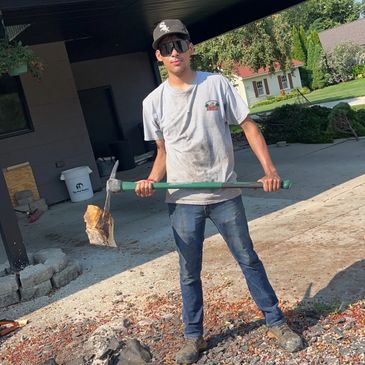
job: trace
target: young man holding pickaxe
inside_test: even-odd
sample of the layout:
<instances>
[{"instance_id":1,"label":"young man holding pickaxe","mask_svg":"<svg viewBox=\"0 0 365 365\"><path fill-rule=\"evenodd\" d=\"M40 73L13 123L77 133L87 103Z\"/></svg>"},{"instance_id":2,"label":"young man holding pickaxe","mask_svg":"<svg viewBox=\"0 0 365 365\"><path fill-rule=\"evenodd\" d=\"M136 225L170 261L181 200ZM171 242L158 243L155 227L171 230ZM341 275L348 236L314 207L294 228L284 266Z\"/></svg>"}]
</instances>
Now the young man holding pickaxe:
<instances>
[{"instance_id":1,"label":"young man holding pickaxe","mask_svg":"<svg viewBox=\"0 0 365 365\"><path fill-rule=\"evenodd\" d=\"M158 24L153 33L153 46L158 61L162 62L168 73L168 79L146 97L143 103L143 115L145 140L156 140L157 155L148 178L137 183L136 194L141 197L147 197L153 194L153 183L161 180L167 175L167 182L217 181L230 182L237 180L234 170L234 156L229 124L240 125L253 151L261 164L265 175L260 179L266 192L273 192L279 190L281 180L271 159L264 138L255 123L248 115L249 111L247 106L231 84L221 75L204 72L194 72L190 66L190 59L194 51L188 31L183 23L176 19L167 19ZM202 256L205 222L207 218L211 219L223 237L245 276L251 295L263 313L271 336L275 337L283 348L293 352L303 348L302 339L288 327L264 268L254 249L249 233L240 190L234 188L217 190L193 190L181 189L168 191L166 199L179 258L185 342L182 348L175 357L178 364L191 364L198 360L200 352L208 347L203 337L203 296L201 278Z\"/></svg>"}]
</instances>

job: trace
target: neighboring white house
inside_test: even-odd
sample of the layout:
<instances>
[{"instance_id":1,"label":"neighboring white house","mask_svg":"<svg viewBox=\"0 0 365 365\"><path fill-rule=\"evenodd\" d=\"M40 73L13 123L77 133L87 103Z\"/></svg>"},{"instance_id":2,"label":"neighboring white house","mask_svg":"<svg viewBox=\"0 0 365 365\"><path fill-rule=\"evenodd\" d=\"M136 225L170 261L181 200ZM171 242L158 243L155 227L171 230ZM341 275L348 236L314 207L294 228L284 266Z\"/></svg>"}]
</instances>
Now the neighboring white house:
<instances>
[{"instance_id":1,"label":"neighboring white house","mask_svg":"<svg viewBox=\"0 0 365 365\"><path fill-rule=\"evenodd\" d=\"M264 68L260 68L256 73L251 68L244 66L237 67L234 83L239 93L247 103L249 105L265 100L269 96L278 96L291 91L291 89L300 88L302 87L300 75L298 68L303 65L303 62L297 60L293 60L293 65L294 69L292 72L284 73L281 69L279 64L275 64L275 71L271 74L268 67Z\"/></svg>"}]
</instances>

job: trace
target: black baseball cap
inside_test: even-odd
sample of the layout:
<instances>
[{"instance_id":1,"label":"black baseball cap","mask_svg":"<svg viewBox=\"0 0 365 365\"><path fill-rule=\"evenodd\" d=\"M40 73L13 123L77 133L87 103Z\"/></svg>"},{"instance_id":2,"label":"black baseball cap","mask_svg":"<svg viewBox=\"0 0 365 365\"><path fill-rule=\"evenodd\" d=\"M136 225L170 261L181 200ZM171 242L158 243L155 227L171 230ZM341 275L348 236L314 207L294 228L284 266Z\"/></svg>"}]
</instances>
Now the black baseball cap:
<instances>
[{"instance_id":1,"label":"black baseball cap","mask_svg":"<svg viewBox=\"0 0 365 365\"><path fill-rule=\"evenodd\" d=\"M152 48L157 49L159 41L161 40L161 38L167 35L172 34L180 34L186 37L186 38L190 38L190 36L188 30L187 30L185 25L178 19L165 19L158 23L153 32L153 41Z\"/></svg>"}]
</instances>

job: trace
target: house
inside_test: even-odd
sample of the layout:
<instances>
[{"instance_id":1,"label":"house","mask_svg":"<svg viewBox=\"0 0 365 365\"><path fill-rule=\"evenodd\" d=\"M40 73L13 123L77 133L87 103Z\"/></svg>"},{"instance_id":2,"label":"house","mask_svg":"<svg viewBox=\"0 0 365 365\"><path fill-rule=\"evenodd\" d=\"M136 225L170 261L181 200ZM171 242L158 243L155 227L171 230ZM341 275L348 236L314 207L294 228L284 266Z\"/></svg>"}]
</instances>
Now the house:
<instances>
[{"instance_id":1,"label":"house","mask_svg":"<svg viewBox=\"0 0 365 365\"><path fill-rule=\"evenodd\" d=\"M258 102L266 99L270 96L278 96L291 91L293 89L302 87L299 69L304 63L297 60L293 60L293 72L283 72L279 64L275 64L274 72L270 72L269 67L261 68L256 72L246 66L240 66L236 68L235 84L238 91L248 105L252 105Z\"/></svg>"},{"instance_id":2,"label":"house","mask_svg":"<svg viewBox=\"0 0 365 365\"><path fill-rule=\"evenodd\" d=\"M359 45L365 47L365 18L361 18L361 19L326 30L319 33L319 37L323 48L326 53L331 53L339 44L347 42L351 42Z\"/></svg>"},{"instance_id":3,"label":"house","mask_svg":"<svg viewBox=\"0 0 365 365\"><path fill-rule=\"evenodd\" d=\"M111 145L117 149L122 160L145 153L149 147L144 143L141 128L142 115L141 105L143 98L161 82L157 65L151 46L153 29L156 23L165 18L179 18L185 22L194 42L198 43L301 2L303 0L261 1L259 5L249 0L205 0L197 2L193 0L139 0L131 1L99 0L1 0L0 5L0 38L6 37L30 46L44 61L46 68L43 78L39 81L27 74L17 77L3 76L0 83L0 103L11 100L13 107L7 108L9 117L0 119L0 168L2 172L13 171L26 165L39 194L50 205L70 198L64 183L60 178L62 171L80 166L88 166L92 169L91 180L94 191L101 189L102 185L95 159L112 154ZM11 267L15 272L27 264L27 255L4 177L0 172L0 232ZM26 177L20 172L15 180L21 184Z\"/></svg>"}]
</instances>

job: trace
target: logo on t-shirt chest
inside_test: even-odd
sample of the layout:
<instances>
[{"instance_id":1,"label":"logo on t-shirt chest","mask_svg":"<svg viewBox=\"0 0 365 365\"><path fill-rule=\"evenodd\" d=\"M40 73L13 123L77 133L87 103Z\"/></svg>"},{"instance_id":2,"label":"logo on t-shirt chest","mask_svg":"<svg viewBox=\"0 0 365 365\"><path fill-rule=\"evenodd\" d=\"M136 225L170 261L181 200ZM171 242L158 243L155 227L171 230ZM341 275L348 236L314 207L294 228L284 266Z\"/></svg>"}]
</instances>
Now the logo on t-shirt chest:
<instances>
[{"instance_id":1,"label":"logo on t-shirt chest","mask_svg":"<svg viewBox=\"0 0 365 365\"><path fill-rule=\"evenodd\" d=\"M216 100L210 100L205 103L206 112L207 111L215 111L219 110L219 102Z\"/></svg>"}]
</instances>

